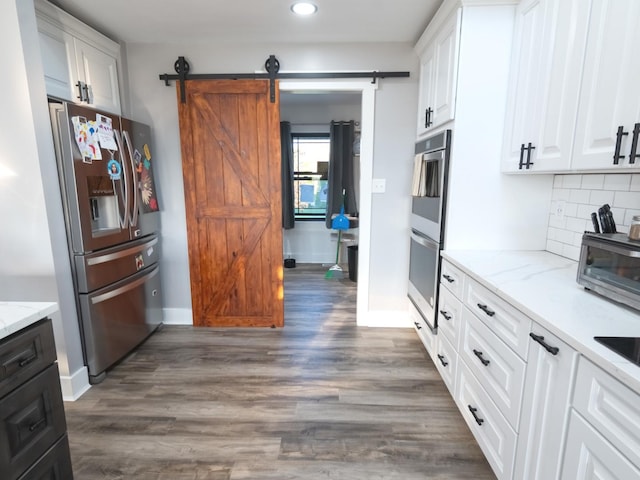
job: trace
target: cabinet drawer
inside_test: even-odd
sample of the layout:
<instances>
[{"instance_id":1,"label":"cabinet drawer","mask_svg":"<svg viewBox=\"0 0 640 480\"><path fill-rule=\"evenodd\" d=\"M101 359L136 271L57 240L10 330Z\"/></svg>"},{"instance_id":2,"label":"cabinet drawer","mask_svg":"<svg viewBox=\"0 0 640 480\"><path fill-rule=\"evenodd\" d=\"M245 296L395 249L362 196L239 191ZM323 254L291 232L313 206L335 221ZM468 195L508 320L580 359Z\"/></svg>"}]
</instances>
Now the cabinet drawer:
<instances>
[{"instance_id":1,"label":"cabinet drawer","mask_svg":"<svg viewBox=\"0 0 640 480\"><path fill-rule=\"evenodd\" d=\"M73 480L73 475L68 442L68 438L65 434L57 443L26 472L18 480Z\"/></svg>"},{"instance_id":2,"label":"cabinet drawer","mask_svg":"<svg viewBox=\"0 0 640 480\"><path fill-rule=\"evenodd\" d=\"M458 350L458 343L460 328L462 302L453 295L447 288L440 289L438 305L438 334L444 334L453 346Z\"/></svg>"},{"instance_id":3,"label":"cabinet drawer","mask_svg":"<svg viewBox=\"0 0 640 480\"><path fill-rule=\"evenodd\" d=\"M594 365L582 356L579 361L573 400L573 407L609 441L636 465L640 467L640 396L604 371Z\"/></svg>"},{"instance_id":4,"label":"cabinet drawer","mask_svg":"<svg viewBox=\"0 0 640 480\"><path fill-rule=\"evenodd\" d=\"M0 401L0 472L3 472L2 480L12 480L16 479L54 444L65 432L66 426L57 365L52 363L46 370L37 375Z\"/></svg>"},{"instance_id":5,"label":"cabinet drawer","mask_svg":"<svg viewBox=\"0 0 640 480\"><path fill-rule=\"evenodd\" d=\"M640 471L611 444L577 413L573 410L571 414L567 442L562 469L562 480L602 479L613 480L640 480Z\"/></svg>"},{"instance_id":6,"label":"cabinet drawer","mask_svg":"<svg viewBox=\"0 0 640 480\"><path fill-rule=\"evenodd\" d=\"M22 330L3 340L0 346L0 399L23 383L28 379L51 364L56 360L56 354L51 320L44 319L29 327Z\"/></svg>"},{"instance_id":7,"label":"cabinet drawer","mask_svg":"<svg viewBox=\"0 0 640 480\"><path fill-rule=\"evenodd\" d=\"M463 311L463 319L460 355L470 369L476 376L486 391L512 427L517 431L519 421L526 364L479 320L465 307Z\"/></svg>"},{"instance_id":8,"label":"cabinet drawer","mask_svg":"<svg viewBox=\"0 0 640 480\"><path fill-rule=\"evenodd\" d=\"M499 412L473 375L468 369L464 362L460 361L458 367L458 390L456 401L468 425L499 480L511 478L514 462L516 442L516 434Z\"/></svg>"},{"instance_id":9,"label":"cabinet drawer","mask_svg":"<svg viewBox=\"0 0 640 480\"><path fill-rule=\"evenodd\" d=\"M531 320L526 316L483 286L473 280L468 278L465 286L464 303L499 337L523 359L526 360L528 348L529 334L531 326Z\"/></svg>"},{"instance_id":10,"label":"cabinet drawer","mask_svg":"<svg viewBox=\"0 0 640 480\"><path fill-rule=\"evenodd\" d=\"M434 362L453 398L455 398L455 384L458 356L455 349L443 335L438 334L436 337L436 342Z\"/></svg>"},{"instance_id":11,"label":"cabinet drawer","mask_svg":"<svg viewBox=\"0 0 640 480\"><path fill-rule=\"evenodd\" d=\"M447 261L443 259L441 270L441 276L440 280L442 285L444 285L457 297L461 299L463 295L464 290L465 274L459 269Z\"/></svg>"}]
</instances>

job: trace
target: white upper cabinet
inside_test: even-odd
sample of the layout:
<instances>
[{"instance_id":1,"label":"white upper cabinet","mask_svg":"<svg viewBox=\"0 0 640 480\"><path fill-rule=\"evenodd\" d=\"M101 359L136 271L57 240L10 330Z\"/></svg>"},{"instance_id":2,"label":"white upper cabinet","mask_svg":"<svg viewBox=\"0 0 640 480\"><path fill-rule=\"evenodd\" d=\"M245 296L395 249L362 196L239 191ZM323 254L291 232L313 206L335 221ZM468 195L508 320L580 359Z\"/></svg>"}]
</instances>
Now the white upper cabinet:
<instances>
[{"instance_id":1,"label":"white upper cabinet","mask_svg":"<svg viewBox=\"0 0 640 480\"><path fill-rule=\"evenodd\" d=\"M592 0L590 27L585 60L585 65L580 93L580 104L574 148L573 168L582 169L614 168L618 170L634 168L640 168L640 158L630 159L632 140L640 135L636 124L640 122L640 2L636 0Z\"/></svg>"},{"instance_id":2,"label":"white upper cabinet","mask_svg":"<svg viewBox=\"0 0 640 480\"><path fill-rule=\"evenodd\" d=\"M121 114L118 70L120 61L119 45L88 27L56 7L46 2L38 0L35 4L46 89L48 94L59 99L85 104L112 113Z\"/></svg>"},{"instance_id":3,"label":"white upper cabinet","mask_svg":"<svg viewBox=\"0 0 640 480\"><path fill-rule=\"evenodd\" d=\"M528 170L538 172L560 171L569 169L578 102L578 90L586 41L586 35L589 9L584 7L584 0L525 0L517 7L514 42L503 150L503 171Z\"/></svg>"},{"instance_id":4,"label":"white upper cabinet","mask_svg":"<svg viewBox=\"0 0 640 480\"><path fill-rule=\"evenodd\" d=\"M459 42L460 32L461 8L442 14L440 10L417 44L416 49L420 57L419 103L417 137L453 119L455 111L455 99Z\"/></svg>"},{"instance_id":5,"label":"white upper cabinet","mask_svg":"<svg viewBox=\"0 0 640 480\"><path fill-rule=\"evenodd\" d=\"M78 81L83 82L86 86L86 96L85 101L92 106L112 112L116 113L120 113L120 105L118 84L117 63L116 58L89 44L79 39L75 39L75 49L76 61L78 69Z\"/></svg>"},{"instance_id":6,"label":"white upper cabinet","mask_svg":"<svg viewBox=\"0 0 640 480\"><path fill-rule=\"evenodd\" d=\"M634 127L640 120L640 89L637 85L640 69L636 53L640 47L640 30L636 26L640 13L640 3L635 0L525 0L518 6L517 13L503 150L502 170L506 172L519 171L537 173L576 171L615 171L639 167L629 162ZM614 163L618 128L622 127L618 154L625 157Z\"/></svg>"}]
</instances>

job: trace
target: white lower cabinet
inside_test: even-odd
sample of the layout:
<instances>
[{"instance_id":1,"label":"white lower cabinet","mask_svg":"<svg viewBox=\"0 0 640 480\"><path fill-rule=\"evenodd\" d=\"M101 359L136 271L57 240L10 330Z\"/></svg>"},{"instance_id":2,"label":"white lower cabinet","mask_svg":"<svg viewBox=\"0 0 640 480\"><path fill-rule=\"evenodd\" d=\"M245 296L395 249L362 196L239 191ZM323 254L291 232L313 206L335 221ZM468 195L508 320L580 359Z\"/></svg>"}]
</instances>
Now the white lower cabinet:
<instances>
[{"instance_id":1,"label":"white lower cabinet","mask_svg":"<svg viewBox=\"0 0 640 480\"><path fill-rule=\"evenodd\" d=\"M494 472L499 479L511 479L513 468L517 435L503 416L465 363L461 361L458 366L458 377L456 402L465 420L475 437L481 449L485 455Z\"/></svg>"},{"instance_id":2,"label":"white lower cabinet","mask_svg":"<svg viewBox=\"0 0 640 480\"><path fill-rule=\"evenodd\" d=\"M518 439L514 474L513 479L548 480L559 478L569 413L571 389L578 358L577 352L545 329L534 323L531 332Z\"/></svg>"},{"instance_id":3,"label":"white lower cabinet","mask_svg":"<svg viewBox=\"0 0 640 480\"><path fill-rule=\"evenodd\" d=\"M525 363L481 321L464 306L463 310L462 337L459 355L473 373L507 421L517 430L524 381Z\"/></svg>"},{"instance_id":4,"label":"white lower cabinet","mask_svg":"<svg viewBox=\"0 0 640 480\"><path fill-rule=\"evenodd\" d=\"M456 392L456 374L458 362L458 355L455 348L454 348L444 335L439 334L436 337L434 362L452 396L455 398Z\"/></svg>"},{"instance_id":5,"label":"white lower cabinet","mask_svg":"<svg viewBox=\"0 0 640 480\"><path fill-rule=\"evenodd\" d=\"M593 479L620 480L635 480L640 479L640 471L593 427L574 410L572 410L562 471L562 480L589 480Z\"/></svg>"},{"instance_id":6,"label":"white lower cabinet","mask_svg":"<svg viewBox=\"0 0 640 480\"><path fill-rule=\"evenodd\" d=\"M442 269L453 281L442 276L439 301L438 334L434 336L428 327L417 330L478 444L499 480L564 480L575 479L640 480L640 395L580 354L566 342L517 309L507 298L499 297L482 278L470 276L444 259ZM453 320L444 319L442 310Z\"/></svg>"}]
</instances>

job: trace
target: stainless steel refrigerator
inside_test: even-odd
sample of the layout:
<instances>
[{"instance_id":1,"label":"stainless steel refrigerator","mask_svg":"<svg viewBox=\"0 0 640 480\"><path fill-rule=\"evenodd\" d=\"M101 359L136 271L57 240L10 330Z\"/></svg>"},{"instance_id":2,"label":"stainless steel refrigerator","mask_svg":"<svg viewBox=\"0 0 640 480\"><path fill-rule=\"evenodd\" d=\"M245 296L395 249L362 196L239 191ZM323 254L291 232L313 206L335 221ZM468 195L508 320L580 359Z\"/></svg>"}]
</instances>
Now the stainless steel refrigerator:
<instances>
[{"instance_id":1,"label":"stainless steel refrigerator","mask_svg":"<svg viewBox=\"0 0 640 480\"><path fill-rule=\"evenodd\" d=\"M108 370L145 340L162 322L161 290L159 270L160 246L159 232L160 224L158 199L154 175L150 128L143 124L73 104L50 102L50 109L62 196L71 266L73 272L85 364L88 368L90 383L100 383Z\"/></svg>"}]
</instances>

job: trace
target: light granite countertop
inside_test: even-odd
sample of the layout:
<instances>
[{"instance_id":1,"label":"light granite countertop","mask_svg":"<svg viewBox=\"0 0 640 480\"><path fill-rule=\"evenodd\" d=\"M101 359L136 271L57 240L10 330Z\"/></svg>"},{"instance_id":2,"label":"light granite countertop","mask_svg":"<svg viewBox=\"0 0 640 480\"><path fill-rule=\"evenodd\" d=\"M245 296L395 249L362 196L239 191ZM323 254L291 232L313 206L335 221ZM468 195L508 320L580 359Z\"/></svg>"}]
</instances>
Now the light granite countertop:
<instances>
[{"instance_id":1,"label":"light granite countertop","mask_svg":"<svg viewBox=\"0 0 640 480\"><path fill-rule=\"evenodd\" d=\"M0 340L20 330L57 311L57 304L53 302L0 302Z\"/></svg>"},{"instance_id":2,"label":"light granite countertop","mask_svg":"<svg viewBox=\"0 0 640 480\"><path fill-rule=\"evenodd\" d=\"M594 336L640 337L640 312L620 305L586 290L576 282L577 262L545 251L443 251L443 257L480 283L568 344L584 356L640 394L640 367L594 340Z\"/></svg>"}]
</instances>

